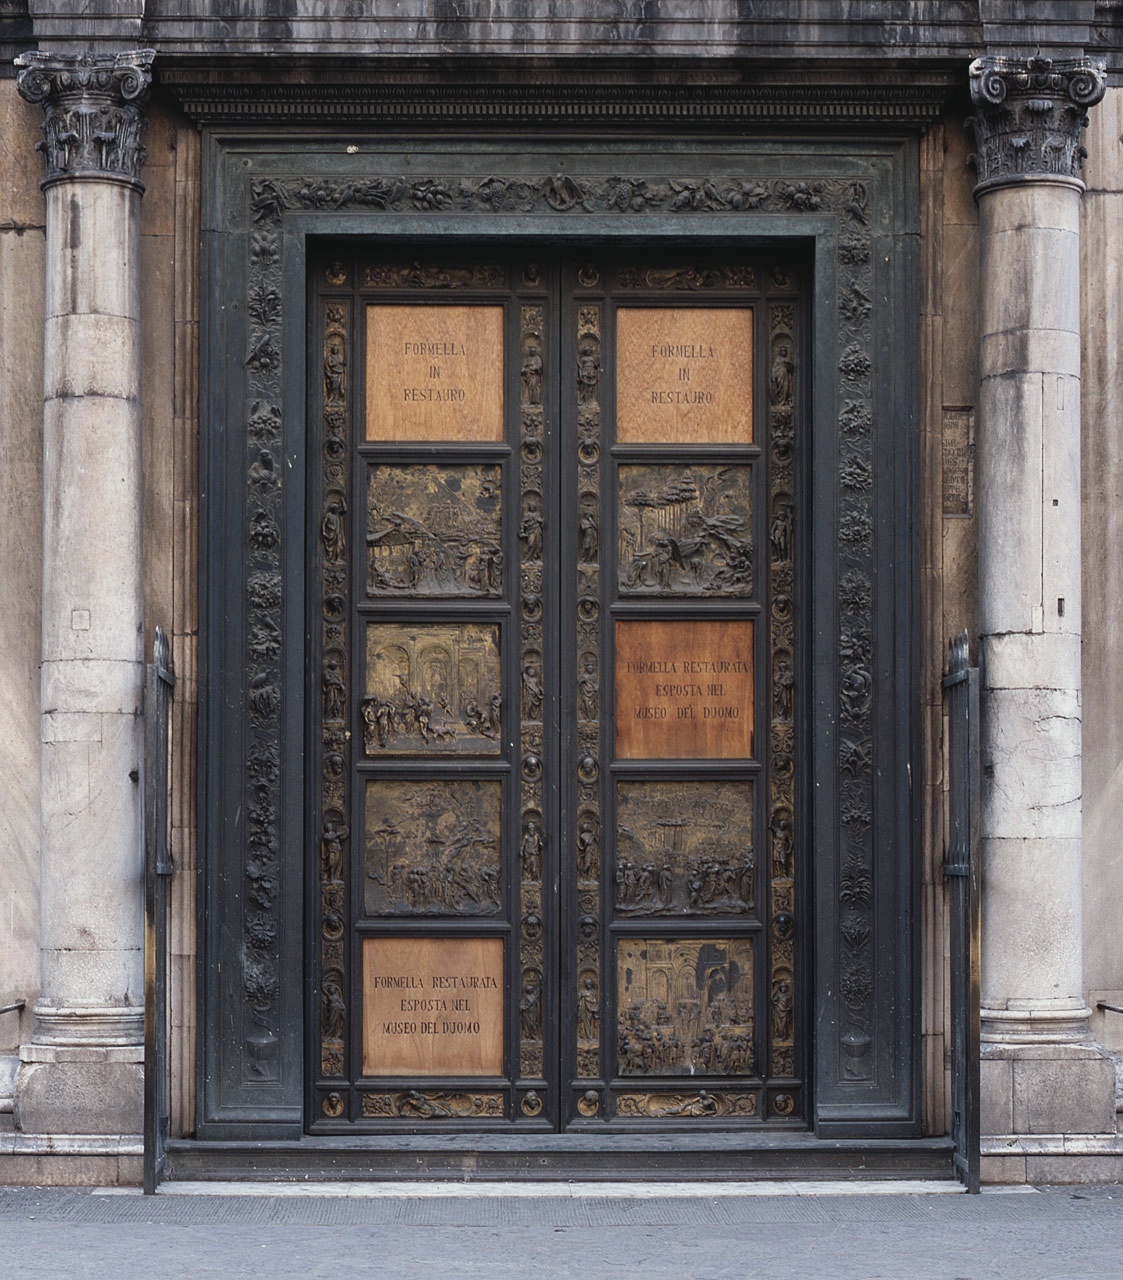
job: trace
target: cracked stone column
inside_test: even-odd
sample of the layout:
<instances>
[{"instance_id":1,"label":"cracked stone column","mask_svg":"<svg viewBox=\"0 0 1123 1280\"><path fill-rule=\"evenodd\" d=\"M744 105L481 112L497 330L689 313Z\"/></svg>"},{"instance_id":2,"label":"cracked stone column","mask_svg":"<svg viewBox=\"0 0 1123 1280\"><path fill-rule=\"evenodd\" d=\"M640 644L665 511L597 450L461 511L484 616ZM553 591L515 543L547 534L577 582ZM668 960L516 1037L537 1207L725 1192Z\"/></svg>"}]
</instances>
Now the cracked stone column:
<instances>
[{"instance_id":1,"label":"cracked stone column","mask_svg":"<svg viewBox=\"0 0 1123 1280\"><path fill-rule=\"evenodd\" d=\"M150 83L151 51L102 56L29 53L17 59L19 92L45 109L42 149L46 162L46 310L43 431L42 762L41 799L41 986L32 1041L22 1047L16 1121L26 1132L137 1133L141 1129L143 1049L142 718L143 676L139 254L143 110Z\"/></svg>"},{"instance_id":2,"label":"cracked stone column","mask_svg":"<svg viewBox=\"0 0 1123 1280\"><path fill-rule=\"evenodd\" d=\"M986 57L971 64L980 228L979 627L982 676L983 852L982 1014L984 1131L991 1134L1080 1133L1110 1128L1111 1085L1099 1079L1107 1065L1089 1044L1082 972L1080 418L1079 222L1085 115L1106 91L1102 62Z\"/></svg>"}]
</instances>

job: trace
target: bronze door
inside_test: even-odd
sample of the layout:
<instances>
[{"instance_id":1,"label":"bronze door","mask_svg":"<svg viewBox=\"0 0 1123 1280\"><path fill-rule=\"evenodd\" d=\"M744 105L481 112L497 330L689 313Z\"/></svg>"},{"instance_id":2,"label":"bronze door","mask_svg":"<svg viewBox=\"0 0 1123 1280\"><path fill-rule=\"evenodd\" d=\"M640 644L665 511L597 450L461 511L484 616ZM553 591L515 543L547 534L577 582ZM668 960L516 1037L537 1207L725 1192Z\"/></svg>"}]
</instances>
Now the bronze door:
<instances>
[{"instance_id":1,"label":"bronze door","mask_svg":"<svg viewBox=\"0 0 1123 1280\"><path fill-rule=\"evenodd\" d=\"M799 1122L804 1113L800 861L798 578L799 306L794 268L773 260L604 257L550 262L523 257L413 261L406 254L327 256L313 268L310 408L309 635L317 717L310 729L310 1113L316 1132L417 1128L618 1128Z\"/></svg>"}]
</instances>

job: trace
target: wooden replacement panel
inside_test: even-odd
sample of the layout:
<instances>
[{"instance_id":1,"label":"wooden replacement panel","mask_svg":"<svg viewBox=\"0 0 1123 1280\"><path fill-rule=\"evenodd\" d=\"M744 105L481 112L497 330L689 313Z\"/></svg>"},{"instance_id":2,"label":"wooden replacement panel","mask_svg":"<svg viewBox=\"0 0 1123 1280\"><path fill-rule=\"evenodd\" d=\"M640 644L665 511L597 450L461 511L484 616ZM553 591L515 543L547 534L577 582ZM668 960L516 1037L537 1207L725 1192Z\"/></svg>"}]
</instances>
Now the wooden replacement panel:
<instances>
[{"instance_id":1,"label":"wooden replacement panel","mask_svg":"<svg viewBox=\"0 0 1123 1280\"><path fill-rule=\"evenodd\" d=\"M753 409L752 311L747 308L620 308L617 312L617 404L616 439L622 443L665 444L751 444L753 437Z\"/></svg>"},{"instance_id":2,"label":"wooden replacement panel","mask_svg":"<svg viewBox=\"0 0 1123 1280\"><path fill-rule=\"evenodd\" d=\"M367 310L367 367L366 440L374 441L497 442L503 440L503 307L498 305L368 305Z\"/></svg>"},{"instance_id":3,"label":"wooden replacement panel","mask_svg":"<svg viewBox=\"0 0 1123 1280\"><path fill-rule=\"evenodd\" d=\"M376 937L363 941L363 1017L362 1074L376 1077L495 1076L503 1075L503 939L493 938Z\"/></svg>"},{"instance_id":4,"label":"wooden replacement panel","mask_svg":"<svg viewBox=\"0 0 1123 1280\"><path fill-rule=\"evenodd\" d=\"M744 759L753 755L753 622L749 620L656 620L616 622L616 753L619 758L671 758Z\"/></svg>"}]
</instances>

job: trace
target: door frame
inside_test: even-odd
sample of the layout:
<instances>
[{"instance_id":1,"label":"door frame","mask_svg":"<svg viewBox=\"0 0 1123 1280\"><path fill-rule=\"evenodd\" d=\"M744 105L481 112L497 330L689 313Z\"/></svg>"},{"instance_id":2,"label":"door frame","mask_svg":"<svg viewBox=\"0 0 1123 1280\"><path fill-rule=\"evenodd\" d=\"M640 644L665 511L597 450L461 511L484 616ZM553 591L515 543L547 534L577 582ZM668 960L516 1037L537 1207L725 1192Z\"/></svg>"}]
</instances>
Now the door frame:
<instances>
[{"instance_id":1,"label":"door frame","mask_svg":"<svg viewBox=\"0 0 1123 1280\"><path fill-rule=\"evenodd\" d=\"M912 135L773 140L707 137L641 142L543 140L537 156L521 141L395 139L357 133L351 148L312 134L281 139L249 130L204 130L200 552L202 655L200 779L198 1138L299 1138L304 1131L304 859L302 750L305 724L304 545L307 256L310 238L408 241L416 245L543 239L560 243L757 249L770 243L807 248L811 257L810 443L808 645L813 906L810 1113L821 1137L915 1137L919 1131L919 806L912 795L919 761L917 393L918 149ZM264 449L273 456L279 484L255 484L248 471Z\"/></svg>"}]
</instances>

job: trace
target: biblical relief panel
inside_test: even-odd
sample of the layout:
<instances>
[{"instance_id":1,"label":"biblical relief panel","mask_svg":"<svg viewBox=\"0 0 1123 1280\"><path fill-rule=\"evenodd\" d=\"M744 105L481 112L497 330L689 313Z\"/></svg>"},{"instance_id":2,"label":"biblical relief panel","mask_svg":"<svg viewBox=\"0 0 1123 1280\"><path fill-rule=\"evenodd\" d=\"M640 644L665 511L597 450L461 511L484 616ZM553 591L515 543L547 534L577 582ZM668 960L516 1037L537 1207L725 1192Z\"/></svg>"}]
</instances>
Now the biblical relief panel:
<instances>
[{"instance_id":1,"label":"biblical relief panel","mask_svg":"<svg viewBox=\"0 0 1123 1280\"><path fill-rule=\"evenodd\" d=\"M475 596L497 597L503 593L504 565L501 535L501 470L495 465L390 464L373 466L368 473L366 535L368 596L426 597Z\"/></svg>"},{"instance_id":2,"label":"biblical relief panel","mask_svg":"<svg viewBox=\"0 0 1123 1280\"><path fill-rule=\"evenodd\" d=\"M369 624L366 637L366 695L362 702L364 749L367 755L453 753L499 754L502 706L498 626L485 624Z\"/></svg>"},{"instance_id":3,"label":"biblical relief panel","mask_svg":"<svg viewBox=\"0 0 1123 1280\"><path fill-rule=\"evenodd\" d=\"M617 1040L618 1068L620 1075L755 1075L753 1000L753 945L750 939L627 939L617 941Z\"/></svg>"},{"instance_id":4,"label":"biblical relief panel","mask_svg":"<svg viewBox=\"0 0 1123 1280\"><path fill-rule=\"evenodd\" d=\"M617 785L615 903L618 914L634 916L732 915L750 912L755 902L751 783L744 782L622 782Z\"/></svg>"},{"instance_id":5,"label":"biblical relief panel","mask_svg":"<svg viewBox=\"0 0 1123 1280\"><path fill-rule=\"evenodd\" d=\"M618 573L620 594L750 596L753 585L753 548L751 526L751 469L746 466L694 465L620 466L618 474Z\"/></svg>"},{"instance_id":6,"label":"biblical relief panel","mask_svg":"<svg viewBox=\"0 0 1123 1280\"><path fill-rule=\"evenodd\" d=\"M366 782L365 801L365 869L364 898L366 915L497 915L501 904L500 810L501 786L497 780L384 780Z\"/></svg>"}]
</instances>

